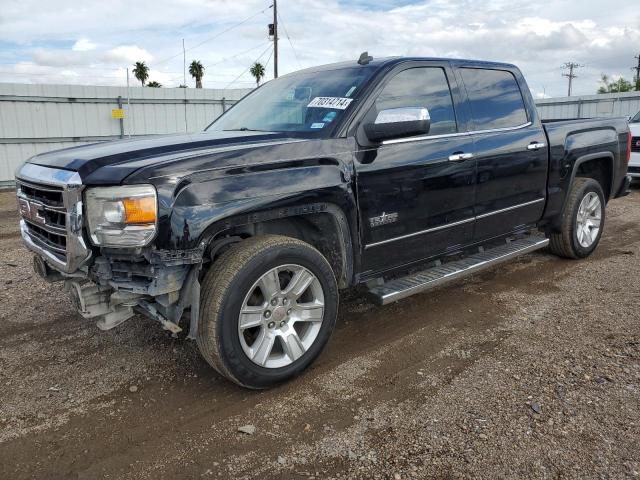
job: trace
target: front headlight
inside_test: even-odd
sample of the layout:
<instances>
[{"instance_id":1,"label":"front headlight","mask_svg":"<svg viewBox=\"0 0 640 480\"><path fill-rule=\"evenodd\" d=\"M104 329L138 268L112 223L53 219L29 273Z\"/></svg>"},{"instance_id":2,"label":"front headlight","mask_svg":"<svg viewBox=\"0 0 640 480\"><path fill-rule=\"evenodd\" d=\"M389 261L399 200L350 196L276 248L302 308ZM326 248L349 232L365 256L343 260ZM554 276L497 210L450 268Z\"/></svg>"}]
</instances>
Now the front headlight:
<instances>
[{"instance_id":1,"label":"front headlight","mask_svg":"<svg viewBox=\"0 0 640 480\"><path fill-rule=\"evenodd\" d=\"M157 200L155 187L149 185L132 185L128 186L108 187L97 187L88 189L85 194L86 214L89 232L92 241L95 245L104 246L138 247L148 245L154 237L156 232L157 214Z\"/></svg>"}]
</instances>

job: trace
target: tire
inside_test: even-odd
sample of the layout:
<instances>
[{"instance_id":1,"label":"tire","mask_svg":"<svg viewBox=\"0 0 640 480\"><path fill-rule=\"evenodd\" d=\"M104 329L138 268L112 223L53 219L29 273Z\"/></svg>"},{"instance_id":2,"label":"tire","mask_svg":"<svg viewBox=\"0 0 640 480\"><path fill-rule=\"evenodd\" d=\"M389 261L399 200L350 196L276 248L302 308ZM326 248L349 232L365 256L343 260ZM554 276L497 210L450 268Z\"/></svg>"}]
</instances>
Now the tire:
<instances>
[{"instance_id":1,"label":"tire","mask_svg":"<svg viewBox=\"0 0 640 480\"><path fill-rule=\"evenodd\" d=\"M577 177L573 183L565 204L561 219L560 232L549 234L550 244L550 250L555 254L563 258L576 259L588 257L595 249L601 238L605 222L605 201L603 189L597 181L591 178ZM590 233L589 236L585 236L582 219L586 218L580 210L583 203L597 196L599 203L599 214L600 218L597 233L595 229L595 219L590 220L591 224L587 220L587 229Z\"/></svg>"},{"instance_id":2,"label":"tire","mask_svg":"<svg viewBox=\"0 0 640 480\"><path fill-rule=\"evenodd\" d=\"M339 298L335 275L326 259L312 246L299 240L284 236L266 235L244 240L230 249L207 272L203 281L197 339L198 347L205 360L223 376L242 386L254 389L268 388L295 377L308 367L322 351L335 326Z\"/></svg>"}]
</instances>

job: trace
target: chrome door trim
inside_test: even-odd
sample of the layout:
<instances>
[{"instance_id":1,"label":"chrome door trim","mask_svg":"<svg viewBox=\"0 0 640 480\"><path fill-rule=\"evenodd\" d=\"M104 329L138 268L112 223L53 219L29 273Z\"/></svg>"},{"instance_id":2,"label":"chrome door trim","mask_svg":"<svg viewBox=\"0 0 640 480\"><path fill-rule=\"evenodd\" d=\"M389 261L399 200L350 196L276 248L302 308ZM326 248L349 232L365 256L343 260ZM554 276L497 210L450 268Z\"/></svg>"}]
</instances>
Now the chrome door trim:
<instances>
[{"instance_id":1,"label":"chrome door trim","mask_svg":"<svg viewBox=\"0 0 640 480\"><path fill-rule=\"evenodd\" d=\"M537 203L544 202L546 198L540 198L535 200L516 205L493 211L479 215L474 218L481 219L495 215L510 211L516 209L536 204Z\"/></svg>"},{"instance_id":2,"label":"chrome door trim","mask_svg":"<svg viewBox=\"0 0 640 480\"><path fill-rule=\"evenodd\" d=\"M438 139L459 137L491 133L507 132L526 128L532 125L532 122L528 122L518 126L484 130L478 130L466 132L460 132L448 134L425 136L409 137L396 139L386 140L382 142L382 145L387 145L434 139Z\"/></svg>"},{"instance_id":3,"label":"chrome door trim","mask_svg":"<svg viewBox=\"0 0 640 480\"><path fill-rule=\"evenodd\" d=\"M380 241L368 244L365 245L365 250L382 245L416 236L434 232L468 223L480 219L499 214L516 209L536 204L545 201L545 198L540 198L535 200L490 212L458 221L441 225L437 227L432 228L415 232L409 234Z\"/></svg>"},{"instance_id":4,"label":"chrome door trim","mask_svg":"<svg viewBox=\"0 0 640 480\"><path fill-rule=\"evenodd\" d=\"M532 122L529 122L513 127L505 127L496 129L478 130L469 132L474 135L481 134L494 133L507 132L521 129L526 128L532 125Z\"/></svg>"},{"instance_id":5,"label":"chrome door trim","mask_svg":"<svg viewBox=\"0 0 640 480\"><path fill-rule=\"evenodd\" d=\"M405 235L388 239L373 243L365 245L365 249L371 248L396 241L405 239L420 235L437 231L457 226L474 221L476 217L471 217L466 219L450 223L445 224L435 227L428 229L415 232Z\"/></svg>"}]
</instances>

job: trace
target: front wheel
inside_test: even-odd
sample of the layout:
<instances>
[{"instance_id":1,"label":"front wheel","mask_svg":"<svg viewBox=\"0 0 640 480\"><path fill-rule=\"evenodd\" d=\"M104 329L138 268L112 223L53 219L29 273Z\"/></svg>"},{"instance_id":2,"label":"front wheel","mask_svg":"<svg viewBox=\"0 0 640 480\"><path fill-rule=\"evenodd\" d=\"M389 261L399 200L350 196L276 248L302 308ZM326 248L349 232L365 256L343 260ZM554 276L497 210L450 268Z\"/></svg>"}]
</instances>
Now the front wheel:
<instances>
[{"instance_id":1,"label":"front wheel","mask_svg":"<svg viewBox=\"0 0 640 480\"><path fill-rule=\"evenodd\" d=\"M219 373L238 384L251 388L266 388L284 381L302 372L320 353L334 328L338 303L338 292L335 277L327 260L309 244L293 238L269 235L251 238L236 245L228 252L207 272L203 284L197 342L203 356Z\"/></svg>"},{"instance_id":2,"label":"front wheel","mask_svg":"<svg viewBox=\"0 0 640 480\"><path fill-rule=\"evenodd\" d=\"M574 181L567 198L563 213L560 232L549 235L551 251L557 255L562 257L574 259L587 257L594 251L598 244L602 235L605 219L605 204L604 193L601 186L595 179L578 177Z\"/></svg>"}]
</instances>

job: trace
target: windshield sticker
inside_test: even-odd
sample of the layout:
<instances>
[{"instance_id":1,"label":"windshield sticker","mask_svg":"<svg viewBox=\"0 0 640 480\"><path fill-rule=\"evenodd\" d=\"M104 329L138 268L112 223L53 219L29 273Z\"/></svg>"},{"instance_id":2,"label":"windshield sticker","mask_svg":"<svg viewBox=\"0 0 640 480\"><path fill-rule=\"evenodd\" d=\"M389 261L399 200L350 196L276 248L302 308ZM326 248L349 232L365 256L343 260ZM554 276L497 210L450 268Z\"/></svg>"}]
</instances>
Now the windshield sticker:
<instances>
[{"instance_id":1,"label":"windshield sticker","mask_svg":"<svg viewBox=\"0 0 640 480\"><path fill-rule=\"evenodd\" d=\"M306 106L309 108L313 107L320 108L329 108L334 109L345 110L349 105L353 99L348 98L336 97L316 97Z\"/></svg>"},{"instance_id":2,"label":"windshield sticker","mask_svg":"<svg viewBox=\"0 0 640 480\"><path fill-rule=\"evenodd\" d=\"M310 128L315 129L320 129L324 127L325 123L314 123L312 124L311 124Z\"/></svg>"},{"instance_id":3,"label":"windshield sticker","mask_svg":"<svg viewBox=\"0 0 640 480\"><path fill-rule=\"evenodd\" d=\"M357 87L354 85L349 89L345 95L345 97L351 97L352 93L354 92Z\"/></svg>"},{"instance_id":4,"label":"windshield sticker","mask_svg":"<svg viewBox=\"0 0 640 480\"><path fill-rule=\"evenodd\" d=\"M336 118L338 112L332 111L326 114L322 121L326 123L330 123L331 122Z\"/></svg>"}]
</instances>

